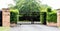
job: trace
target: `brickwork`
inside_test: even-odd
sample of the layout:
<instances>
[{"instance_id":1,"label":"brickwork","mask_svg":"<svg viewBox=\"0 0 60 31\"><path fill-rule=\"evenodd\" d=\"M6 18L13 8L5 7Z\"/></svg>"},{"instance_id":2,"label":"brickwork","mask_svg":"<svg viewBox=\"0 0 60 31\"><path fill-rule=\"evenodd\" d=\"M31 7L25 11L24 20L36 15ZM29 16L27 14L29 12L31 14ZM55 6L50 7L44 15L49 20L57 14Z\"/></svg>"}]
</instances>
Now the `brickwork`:
<instances>
[{"instance_id":1,"label":"brickwork","mask_svg":"<svg viewBox=\"0 0 60 31\"><path fill-rule=\"evenodd\" d=\"M56 27L57 25L57 23L50 22L50 23L47 22L48 27L49 26L53 26Z\"/></svg>"},{"instance_id":2,"label":"brickwork","mask_svg":"<svg viewBox=\"0 0 60 31\"><path fill-rule=\"evenodd\" d=\"M3 8L2 11L2 26L5 27L10 27L10 10L7 8Z\"/></svg>"},{"instance_id":3,"label":"brickwork","mask_svg":"<svg viewBox=\"0 0 60 31\"><path fill-rule=\"evenodd\" d=\"M57 25L59 28L60 24L60 9L57 9Z\"/></svg>"}]
</instances>

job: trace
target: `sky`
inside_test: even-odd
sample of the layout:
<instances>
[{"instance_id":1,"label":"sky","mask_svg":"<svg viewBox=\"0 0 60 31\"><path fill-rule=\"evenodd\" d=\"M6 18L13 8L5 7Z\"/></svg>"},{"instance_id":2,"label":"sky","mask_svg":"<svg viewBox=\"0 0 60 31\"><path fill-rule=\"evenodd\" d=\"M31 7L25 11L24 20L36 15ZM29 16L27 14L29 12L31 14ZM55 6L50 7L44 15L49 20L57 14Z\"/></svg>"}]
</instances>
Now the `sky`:
<instances>
[{"instance_id":1,"label":"sky","mask_svg":"<svg viewBox=\"0 0 60 31\"><path fill-rule=\"evenodd\" d=\"M60 0L39 0L43 3L41 4L46 4L50 6L54 9L56 9L60 8ZM0 9L3 8L8 8L8 4L13 4L14 6L14 1L12 0L0 0Z\"/></svg>"},{"instance_id":2,"label":"sky","mask_svg":"<svg viewBox=\"0 0 60 31\"><path fill-rule=\"evenodd\" d=\"M60 0L41 0L43 4L46 4L50 6L54 9L59 9L60 7Z\"/></svg>"},{"instance_id":3,"label":"sky","mask_svg":"<svg viewBox=\"0 0 60 31\"><path fill-rule=\"evenodd\" d=\"M14 6L14 1L12 0L0 0L0 9L4 8L8 8L8 4L13 4Z\"/></svg>"}]
</instances>

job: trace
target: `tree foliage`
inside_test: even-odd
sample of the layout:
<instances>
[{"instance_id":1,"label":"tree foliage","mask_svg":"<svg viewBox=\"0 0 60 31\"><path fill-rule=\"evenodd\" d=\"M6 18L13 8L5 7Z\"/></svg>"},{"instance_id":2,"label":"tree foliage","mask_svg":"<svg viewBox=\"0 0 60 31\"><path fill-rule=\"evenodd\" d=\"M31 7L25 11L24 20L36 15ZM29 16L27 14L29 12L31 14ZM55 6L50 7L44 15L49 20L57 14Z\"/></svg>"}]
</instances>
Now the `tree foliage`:
<instances>
[{"instance_id":1,"label":"tree foliage","mask_svg":"<svg viewBox=\"0 0 60 31\"><path fill-rule=\"evenodd\" d=\"M40 12L40 4L35 0L17 0L16 3L16 5L18 9L20 12L20 14L31 14L33 12Z\"/></svg>"},{"instance_id":2,"label":"tree foliage","mask_svg":"<svg viewBox=\"0 0 60 31\"><path fill-rule=\"evenodd\" d=\"M52 9L51 8L47 8L47 12L51 12Z\"/></svg>"}]
</instances>

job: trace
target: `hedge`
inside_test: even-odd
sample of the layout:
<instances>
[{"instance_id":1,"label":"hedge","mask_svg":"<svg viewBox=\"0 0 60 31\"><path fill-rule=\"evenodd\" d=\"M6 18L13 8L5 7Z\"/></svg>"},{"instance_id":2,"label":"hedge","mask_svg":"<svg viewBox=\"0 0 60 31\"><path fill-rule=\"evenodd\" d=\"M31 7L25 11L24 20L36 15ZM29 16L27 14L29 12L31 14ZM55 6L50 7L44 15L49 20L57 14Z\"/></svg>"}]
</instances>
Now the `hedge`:
<instances>
[{"instance_id":1,"label":"hedge","mask_svg":"<svg viewBox=\"0 0 60 31\"><path fill-rule=\"evenodd\" d=\"M47 13L45 12L40 12L40 20L42 24L46 24L46 19Z\"/></svg>"},{"instance_id":2,"label":"hedge","mask_svg":"<svg viewBox=\"0 0 60 31\"><path fill-rule=\"evenodd\" d=\"M10 22L13 23L17 23L17 19L18 11L16 8L15 10L11 9L10 12Z\"/></svg>"},{"instance_id":3,"label":"hedge","mask_svg":"<svg viewBox=\"0 0 60 31\"><path fill-rule=\"evenodd\" d=\"M45 22L48 22L46 21L51 22L57 23L57 13L53 12L40 12L40 22L43 24L45 24ZM47 14L44 14L45 13ZM45 16L44 17L44 15L45 15Z\"/></svg>"},{"instance_id":4,"label":"hedge","mask_svg":"<svg viewBox=\"0 0 60 31\"><path fill-rule=\"evenodd\" d=\"M47 20L48 22L52 22L57 23L57 13L48 13L47 16Z\"/></svg>"}]
</instances>

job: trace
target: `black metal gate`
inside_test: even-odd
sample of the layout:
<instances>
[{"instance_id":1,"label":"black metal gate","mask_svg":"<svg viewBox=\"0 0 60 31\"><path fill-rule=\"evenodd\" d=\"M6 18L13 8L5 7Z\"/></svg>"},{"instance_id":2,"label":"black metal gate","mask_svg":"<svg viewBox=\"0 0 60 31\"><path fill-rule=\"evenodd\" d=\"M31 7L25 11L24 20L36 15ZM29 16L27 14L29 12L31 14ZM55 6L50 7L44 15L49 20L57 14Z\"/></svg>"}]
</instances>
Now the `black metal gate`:
<instances>
[{"instance_id":1,"label":"black metal gate","mask_svg":"<svg viewBox=\"0 0 60 31\"><path fill-rule=\"evenodd\" d=\"M27 14L25 15L21 14L24 15L19 17L19 21L27 20L35 22L33 21L37 21L38 22L39 21L40 23L40 12L32 12L31 16L30 13L28 16Z\"/></svg>"},{"instance_id":2,"label":"black metal gate","mask_svg":"<svg viewBox=\"0 0 60 31\"><path fill-rule=\"evenodd\" d=\"M2 26L2 11L0 11L0 26Z\"/></svg>"}]
</instances>

